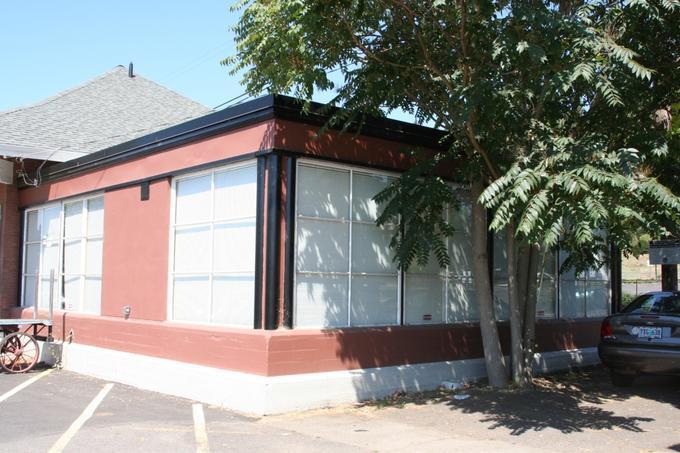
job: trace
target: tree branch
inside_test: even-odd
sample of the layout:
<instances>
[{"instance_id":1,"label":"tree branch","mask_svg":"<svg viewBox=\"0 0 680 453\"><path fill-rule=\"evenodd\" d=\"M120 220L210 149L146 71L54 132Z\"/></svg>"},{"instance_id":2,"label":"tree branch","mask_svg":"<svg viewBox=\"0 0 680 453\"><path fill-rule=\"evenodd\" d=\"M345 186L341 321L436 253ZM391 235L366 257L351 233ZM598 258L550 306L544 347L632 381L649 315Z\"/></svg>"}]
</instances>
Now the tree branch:
<instances>
[{"instance_id":1,"label":"tree branch","mask_svg":"<svg viewBox=\"0 0 680 453\"><path fill-rule=\"evenodd\" d=\"M361 41L355 34L350 23L343 17L339 18L347 30L348 34L357 47L369 58L370 58L381 64L395 67L401 69L409 69L410 66L392 62L379 57L377 55L361 42Z\"/></svg>"},{"instance_id":2,"label":"tree branch","mask_svg":"<svg viewBox=\"0 0 680 453\"><path fill-rule=\"evenodd\" d=\"M488 170L493 178L496 179L501 175L491 160L489 154L481 145L477 139L474 125L477 115L475 107L470 113L469 120L464 122L464 127L465 133L469 141L475 150L483 159ZM461 64L461 68L463 73L463 84L468 87L472 78L471 70L468 63L469 55L466 31L467 13L467 6L465 0L460 0L459 5L461 17L460 20L460 31L461 51L463 56L463 60Z\"/></svg>"}]
</instances>

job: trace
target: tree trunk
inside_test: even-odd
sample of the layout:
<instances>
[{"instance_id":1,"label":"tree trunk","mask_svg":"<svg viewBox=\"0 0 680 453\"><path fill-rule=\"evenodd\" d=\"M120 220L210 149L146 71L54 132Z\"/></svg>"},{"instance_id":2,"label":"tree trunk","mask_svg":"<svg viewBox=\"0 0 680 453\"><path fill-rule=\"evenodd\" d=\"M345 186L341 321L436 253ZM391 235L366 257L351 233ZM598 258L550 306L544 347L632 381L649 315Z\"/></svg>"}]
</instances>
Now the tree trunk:
<instances>
[{"instance_id":1,"label":"tree trunk","mask_svg":"<svg viewBox=\"0 0 680 453\"><path fill-rule=\"evenodd\" d=\"M539 264L542 258L538 245L533 244L528 251L528 272L524 318L524 329L523 338L524 346L525 378L526 384L531 383L533 372L532 368L535 348L535 337L536 315L537 296L538 280Z\"/></svg>"},{"instance_id":2,"label":"tree trunk","mask_svg":"<svg viewBox=\"0 0 680 453\"><path fill-rule=\"evenodd\" d=\"M520 302L520 293L526 294L526 289L520 291L519 282L526 282L528 279L526 261L527 260L518 260L518 253L517 243L515 235L516 230L514 221L511 221L506 228L506 249L508 281L508 296L511 338L512 378L516 385L523 386L526 384L525 361L523 339L523 329L522 327L524 319L522 307L527 305ZM518 265L519 261L526 265L522 268ZM521 273L522 277L518 278Z\"/></svg>"},{"instance_id":3,"label":"tree trunk","mask_svg":"<svg viewBox=\"0 0 680 453\"><path fill-rule=\"evenodd\" d=\"M493 387L504 387L508 384L505 362L501 347L494 311L489 270L489 264L487 250L487 226L486 209L477 201L484 189L481 179L471 181L472 215L472 229L471 233L473 260L473 277L475 292L480 314L480 328L483 345L485 362L489 383Z\"/></svg>"}]
</instances>

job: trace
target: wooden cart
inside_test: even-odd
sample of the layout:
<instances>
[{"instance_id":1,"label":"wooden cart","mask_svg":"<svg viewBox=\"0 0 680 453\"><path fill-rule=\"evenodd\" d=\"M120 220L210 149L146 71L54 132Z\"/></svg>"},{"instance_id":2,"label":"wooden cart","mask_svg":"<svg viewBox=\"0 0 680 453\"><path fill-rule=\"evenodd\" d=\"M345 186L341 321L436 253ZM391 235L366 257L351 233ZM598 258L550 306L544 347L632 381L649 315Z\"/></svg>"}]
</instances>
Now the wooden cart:
<instances>
[{"instance_id":1,"label":"wooden cart","mask_svg":"<svg viewBox=\"0 0 680 453\"><path fill-rule=\"evenodd\" d=\"M54 272L50 276L50 282L48 318L38 318L38 295L37 290L33 308L33 318L13 319L0 319L0 361L0 365L7 373L20 373L29 371L39 362L40 356L39 340L48 342L52 341L53 312ZM43 333L46 327L46 335Z\"/></svg>"}]
</instances>

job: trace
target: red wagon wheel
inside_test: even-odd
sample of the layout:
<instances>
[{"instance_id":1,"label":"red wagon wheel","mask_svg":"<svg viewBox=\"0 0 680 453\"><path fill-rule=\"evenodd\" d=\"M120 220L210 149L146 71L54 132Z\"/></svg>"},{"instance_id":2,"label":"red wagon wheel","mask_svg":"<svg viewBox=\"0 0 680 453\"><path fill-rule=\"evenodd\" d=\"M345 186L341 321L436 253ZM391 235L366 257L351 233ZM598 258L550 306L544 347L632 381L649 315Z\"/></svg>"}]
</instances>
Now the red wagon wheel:
<instances>
[{"instance_id":1,"label":"red wagon wheel","mask_svg":"<svg viewBox=\"0 0 680 453\"><path fill-rule=\"evenodd\" d=\"M8 373L19 373L29 371L38 362L39 356L39 347L37 341L31 335L21 332L15 332L5 337L0 344L0 364Z\"/></svg>"}]
</instances>

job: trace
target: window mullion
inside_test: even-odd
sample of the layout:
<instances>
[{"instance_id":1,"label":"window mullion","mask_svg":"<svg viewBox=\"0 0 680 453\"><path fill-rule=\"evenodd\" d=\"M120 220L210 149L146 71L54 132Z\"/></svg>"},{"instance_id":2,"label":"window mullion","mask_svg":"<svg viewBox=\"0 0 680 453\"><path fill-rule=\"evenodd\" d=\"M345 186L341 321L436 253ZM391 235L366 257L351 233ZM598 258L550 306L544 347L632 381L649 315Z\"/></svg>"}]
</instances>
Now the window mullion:
<instances>
[{"instance_id":1,"label":"window mullion","mask_svg":"<svg viewBox=\"0 0 680 453\"><path fill-rule=\"evenodd\" d=\"M42 281L44 256L44 252L45 246L47 241L43 239L43 229L44 213L45 209L43 208L39 210L38 223L40 227L40 247L39 258L38 275L37 282L35 290L36 291L35 298L37 299L37 303L38 307L40 306L42 297Z\"/></svg>"},{"instance_id":2,"label":"window mullion","mask_svg":"<svg viewBox=\"0 0 680 453\"><path fill-rule=\"evenodd\" d=\"M169 255L169 273L170 273L167 297L169 302L167 308L166 319L174 319L175 315L175 273L176 263L175 256L177 229L177 194L178 180L172 181L171 190L170 234Z\"/></svg>"},{"instance_id":3,"label":"window mullion","mask_svg":"<svg viewBox=\"0 0 680 453\"><path fill-rule=\"evenodd\" d=\"M449 261L446 266L444 270L443 287L443 301L444 305L443 314L443 320L445 324L449 323L449 306L448 299L449 289L450 267L450 256ZM451 216L450 215L450 205L447 205L445 211L445 222L450 225ZM447 236L445 240L445 244L447 248L447 255L450 251L450 245L451 236Z\"/></svg>"},{"instance_id":4,"label":"window mullion","mask_svg":"<svg viewBox=\"0 0 680 453\"><path fill-rule=\"evenodd\" d=\"M209 305L208 322L212 321L214 297L213 291L214 291L213 277L214 265L214 252L215 244L214 246L215 237L214 233L215 227L215 173L214 170L211 174L211 192L210 215L210 242L209 240L210 248L209 252L210 258L210 265L208 277L209 293Z\"/></svg>"},{"instance_id":5,"label":"window mullion","mask_svg":"<svg viewBox=\"0 0 680 453\"><path fill-rule=\"evenodd\" d=\"M353 177L353 170L349 168L349 199L348 212L349 230L348 239L349 242L348 247L348 298L347 305L348 309L347 318L347 325L351 327L351 311L352 307L351 303L352 293L352 260L353 228Z\"/></svg>"},{"instance_id":6,"label":"window mullion","mask_svg":"<svg viewBox=\"0 0 680 453\"><path fill-rule=\"evenodd\" d=\"M22 268L22 283L21 306L24 307L26 306L26 280L27 272L26 272L28 264L28 247L29 243L28 239L29 223L29 213L32 211L24 211L24 230L23 234L24 242L24 248ZM39 272L39 266L38 268L38 274Z\"/></svg>"},{"instance_id":7,"label":"window mullion","mask_svg":"<svg viewBox=\"0 0 680 453\"><path fill-rule=\"evenodd\" d=\"M559 268L559 249L557 249L553 256L554 274L554 280L553 284L554 288L554 296L553 305L554 315L554 319L559 319L559 285L560 281Z\"/></svg>"},{"instance_id":8,"label":"window mullion","mask_svg":"<svg viewBox=\"0 0 680 453\"><path fill-rule=\"evenodd\" d=\"M397 302L396 306L397 314L397 325L403 325L404 323L403 315L405 310L405 289L406 281L405 274L401 265L398 265L397 270ZM396 225L394 229L401 229L401 218L402 217L398 216Z\"/></svg>"},{"instance_id":9,"label":"window mullion","mask_svg":"<svg viewBox=\"0 0 680 453\"><path fill-rule=\"evenodd\" d=\"M560 249L559 244L555 251L556 259L555 257L556 267L556 276L555 280L556 290L556 308L555 306L556 311L555 315L556 319L561 319L561 290L560 285L561 287L562 276L559 270L561 265L560 260L561 262L560 255Z\"/></svg>"},{"instance_id":10,"label":"window mullion","mask_svg":"<svg viewBox=\"0 0 680 453\"><path fill-rule=\"evenodd\" d=\"M65 242L66 238L65 225L66 218L65 215L64 202L62 202L60 206L60 227L58 245L57 244L58 250L57 252L58 258L57 266L55 270L55 280L54 289L57 295L57 299L60 303L58 308L62 308L64 280L65 271L64 267L65 251ZM54 300L52 302L54 305Z\"/></svg>"},{"instance_id":11,"label":"window mullion","mask_svg":"<svg viewBox=\"0 0 680 453\"><path fill-rule=\"evenodd\" d=\"M87 247L88 243L87 236L87 224L89 212L87 200L83 200L81 226L81 240L80 274L79 283L79 305L80 303L79 311L84 311L85 303L85 291L86 279L85 277L87 261ZM103 260L103 253L102 258Z\"/></svg>"}]
</instances>

